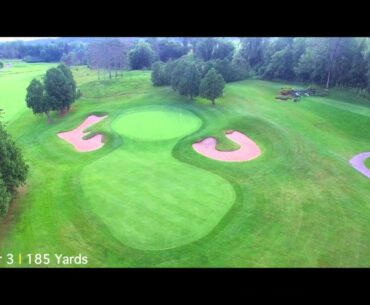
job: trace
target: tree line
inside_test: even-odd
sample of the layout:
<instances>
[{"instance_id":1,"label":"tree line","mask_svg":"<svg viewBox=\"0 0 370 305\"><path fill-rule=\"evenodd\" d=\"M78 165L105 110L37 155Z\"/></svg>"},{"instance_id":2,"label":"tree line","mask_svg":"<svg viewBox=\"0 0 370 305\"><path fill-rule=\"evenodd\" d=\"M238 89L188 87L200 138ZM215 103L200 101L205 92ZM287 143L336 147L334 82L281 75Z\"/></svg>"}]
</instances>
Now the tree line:
<instances>
[{"instance_id":1,"label":"tree line","mask_svg":"<svg viewBox=\"0 0 370 305\"><path fill-rule=\"evenodd\" d=\"M190 38L175 42L187 49L186 55L192 55L200 73L204 76L204 71L214 68L224 78L225 82L235 81L251 77L260 79L271 80L309 83L316 84L327 88L336 87L348 87L355 88L358 94L366 96L370 95L370 38L353 37L309 38L242 38L235 40L216 38ZM155 65L156 73L164 76L155 78L154 85L169 85L164 66L175 59L179 54L168 57L162 57L156 56L155 50L158 49L158 42L152 39L145 42L154 52L151 56L153 63L159 59L160 63Z\"/></svg>"},{"instance_id":2,"label":"tree line","mask_svg":"<svg viewBox=\"0 0 370 305\"><path fill-rule=\"evenodd\" d=\"M173 38L102 38L90 39L84 38L71 40L66 38L42 44L34 44L18 42L4 43L0 44L0 58L20 58L31 61L62 62L69 66L86 64L91 68L108 74L110 78L118 76L120 71L124 69L151 69L153 63L159 61L166 64L177 60L184 56L192 55L201 74L213 68L224 78L225 82L235 81L251 77L260 79L312 83L329 88L335 86L355 88L360 95L370 95L370 38L352 37L313 38L295 37L272 38L253 37L245 38ZM98 73L99 79L102 74Z\"/></svg>"},{"instance_id":3,"label":"tree line","mask_svg":"<svg viewBox=\"0 0 370 305\"><path fill-rule=\"evenodd\" d=\"M332 38L245 38L241 40L240 52L242 57L246 59L249 63L255 76L263 79L274 80L295 81L309 83L314 83L329 88L335 86L357 88L359 94L365 95L370 93L370 38L333 37Z\"/></svg>"},{"instance_id":4,"label":"tree line","mask_svg":"<svg viewBox=\"0 0 370 305\"><path fill-rule=\"evenodd\" d=\"M151 78L154 86L159 86L170 85L174 91L178 92L181 95L189 97L190 100L199 95L210 100L214 106L215 104L215 99L222 96L225 83L223 76L219 73L211 66L207 66L209 69L200 69L201 62L194 60L194 56L190 55L186 55L174 61L171 60L165 63L158 61L153 64Z\"/></svg>"},{"instance_id":5,"label":"tree line","mask_svg":"<svg viewBox=\"0 0 370 305\"><path fill-rule=\"evenodd\" d=\"M127 42L120 40L120 48L113 48L114 40L89 45L88 56L88 62L91 67L98 70L137 69L152 69L152 81L155 86L171 85L174 90L191 98L200 94L200 82L210 70L214 69L216 73L221 75L225 83L251 78L316 84L328 88L335 86L355 88L358 94L366 96L370 95L370 38L292 38L257 38L236 39L226 38L150 38ZM117 53L110 54L106 49L114 49ZM192 77L188 82L184 80L187 76ZM121 63L117 64L114 58L118 58ZM178 80L181 74L182 81Z\"/></svg>"},{"instance_id":6,"label":"tree line","mask_svg":"<svg viewBox=\"0 0 370 305\"><path fill-rule=\"evenodd\" d=\"M86 64L86 52L87 44L78 42L63 42L58 40L56 41L51 41L47 43L38 43L33 44L29 42L27 43L22 41L8 42L0 44L0 58L13 59L21 59L26 62L59 62L62 60L69 60L73 57L74 61L79 64Z\"/></svg>"}]
</instances>

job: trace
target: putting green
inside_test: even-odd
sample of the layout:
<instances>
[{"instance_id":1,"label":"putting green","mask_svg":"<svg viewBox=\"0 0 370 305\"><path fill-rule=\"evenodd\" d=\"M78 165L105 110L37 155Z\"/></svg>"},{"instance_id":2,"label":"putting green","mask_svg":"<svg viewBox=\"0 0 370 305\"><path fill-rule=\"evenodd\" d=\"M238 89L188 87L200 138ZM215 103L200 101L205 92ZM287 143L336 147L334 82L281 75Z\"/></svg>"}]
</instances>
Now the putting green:
<instances>
[{"instance_id":1,"label":"putting green","mask_svg":"<svg viewBox=\"0 0 370 305\"><path fill-rule=\"evenodd\" d=\"M199 239L211 232L231 207L235 199L234 189L228 181L211 172L180 162L171 155L172 149L180 137L198 129L201 120L189 112L181 111L177 112L169 107L161 107L161 109L133 112L121 116L112 123L113 129L119 133L123 132L123 137L129 133L133 139L136 135L134 131L135 120L149 118L154 127L153 131L147 128L140 128L136 130L138 139L152 140L163 140L174 139L168 144L153 146L151 142L139 142L135 140L129 140L130 144L124 144L111 153L86 167L81 174L81 183L86 201L86 208L91 209L102 221L116 238L126 245L136 249L149 250L161 250L181 246ZM159 132L163 129L163 135ZM130 125L126 128L125 123Z\"/></svg>"},{"instance_id":2,"label":"putting green","mask_svg":"<svg viewBox=\"0 0 370 305\"><path fill-rule=\"evenodd\" d=\"M171 107L167 107L167 109L159 108L150 108L146 107L143 109L138 109L129 111L123 114L113 122L112 127L115 130L123 136L135 139L146 140L165 140L179 138L195 131L201 126L201 120L191 113L180 109L171 109Z\"/></svg>"}]
</instances>

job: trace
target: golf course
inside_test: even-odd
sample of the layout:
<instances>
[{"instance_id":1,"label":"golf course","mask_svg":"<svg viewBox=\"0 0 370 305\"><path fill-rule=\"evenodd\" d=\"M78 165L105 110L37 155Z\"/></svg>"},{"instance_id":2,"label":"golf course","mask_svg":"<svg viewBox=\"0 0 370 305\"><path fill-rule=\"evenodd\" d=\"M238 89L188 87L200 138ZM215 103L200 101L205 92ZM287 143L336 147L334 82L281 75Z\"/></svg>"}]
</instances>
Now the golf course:
<instances>
[{"instance_id":1,"label":"golf course","mask_svg":"<svg viewBox=\"0 0 370 305\"><path fill-rule=\"evenodd\" d=\"M29 174L25 185L21 188L0 225L0 253L61 253L67 256L82 254L88 257L88 267L370 267L370 179L351 166L350 161L356 155L370 151L370 101L346 90L331 89L329 96L305 96L297 103L280 101L275 98L281 88L286 86L305 87L301 85L251 79L227 83L222 95L213 107L207 99L198 96L191 100L174 92L169 86L153 87L150 71L139 70L125 71L118 78L97 80L97 72L84 66L72 67L73 76L82 95L65 115L51 113L52 123L48 123L45 116L34 116L25 103L26 89L32 78L38 77L57 64L27 63L14 61L11 67L0 72L0 107L4 112L2 118L29 166ZM216 150L227 152L244 148L228 136L229 131L236 131L255 144L258 153L242 162L225 162L205 156L195 150L193 144L212 136ZM83 130L81 141L87 141L98 135L95 142L102 144L89 151L80 151L57 134L73 131L91 116L104 117ZM365 165L370 168L370 159L365 159Z\"/></svg>"}]
</instances>

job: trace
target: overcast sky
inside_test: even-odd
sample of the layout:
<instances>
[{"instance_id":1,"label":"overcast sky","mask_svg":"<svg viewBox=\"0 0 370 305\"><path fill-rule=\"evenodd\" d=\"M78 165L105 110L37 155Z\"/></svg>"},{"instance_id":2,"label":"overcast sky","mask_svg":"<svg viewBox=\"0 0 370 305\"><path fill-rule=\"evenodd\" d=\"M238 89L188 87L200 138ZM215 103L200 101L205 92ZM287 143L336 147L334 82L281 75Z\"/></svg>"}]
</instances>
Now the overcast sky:
<instances>
[{"instance_id":1,"label":"overcast sky","mask_svg":"<svg viewBox=\"0 0 370 305\"><path fill-rule=\"evenodd\" d=\"M0 42L13 41L21 40L26 41L34 40L39 39L43 39L58 38L56 37L0 37Z\"/></svg>"}]
</instances>

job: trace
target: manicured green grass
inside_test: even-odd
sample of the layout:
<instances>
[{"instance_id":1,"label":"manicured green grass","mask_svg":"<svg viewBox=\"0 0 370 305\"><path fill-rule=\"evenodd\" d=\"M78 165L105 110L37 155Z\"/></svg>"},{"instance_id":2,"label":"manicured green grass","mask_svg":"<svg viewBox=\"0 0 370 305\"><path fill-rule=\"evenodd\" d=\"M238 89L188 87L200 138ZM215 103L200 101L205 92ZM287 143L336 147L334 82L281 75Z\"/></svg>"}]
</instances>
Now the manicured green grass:
<instances>
[{"instance_id":1,"label":"manicured green grass","mask_svg":"<svg viewBox=\"0 0 370 305\"><path fill-rule=\"evenodd\" d=\"M189 112L182 111L181 108L159 107L150 108L146 107L137 109L136 107L129 112L124 113L113 122L112 127L116 132L124 137L135 139L151 141L156 141L167 140L175 138L180 138L195 131L201 127L201 120L193 114Z\"/></svg>"},{"instance_id":2,"label":"manicured green grass","mask_svg":"<svg viewBox=\"0 0 370 305\"><path fill-rule=\"evenodd\" d=\"M171 152L178 139L199 129L201 122L195 115L180 108L168 106L155 107L135 107L124 113L114 120L111 128L124 139L122 145L113 152L86 167L81 173L81 183L85 196L86 206L91 206L92 212L99 216L116 238L132 248L148 250L157 250L171 248L192 242L204 236L213 229L226 213L234 202L235 194L232 186L224 179L210 172L180 162L171 156Z\"/></svg>"},{"instance_id":3,"label":"manicured green grass","mask_svg":"<svg viewBox=\"0 0 370 305\"><path fill-rule=\"evenodd\" d=\"M181 246L199 239L205 236L214 229L233 204L235 197L235 193L231 184L226 180L212 173L181 162L171 156L171 149L175 141L152 148L149 143L140 143L133 141L88 166L83 170L80 178L85 200L85 207L90 210L102 220L115 237L126 245L136 249L151 250L161 250Z\"/></svg>"},{"instance_id":4,"label":"manicured green grass","mask_svg":"<svg viewBox=\"0 0 370 305\"><path fill-rule=\"evenodd\" d=\"M25 103L26 89L30 82L34 78L40 77L54 64L49 64L39 63L31 65L20 61L7 61L13 64L11 68L5 68L0 70L0 109L4 109L3 117L5 121L9 121L13 119L18 115L25 110Z\"/></svg>"},{"instance_id":5,"label":"manicured green grass","mask_svg":"<svg viewBox=\"0 0 370 305\"><path fill-rule=\"evenodd\" d=\"M30 174L26 190L20 197L0 236L0 252L85 254L89 257L89 267L300 267L370 266L370 208L368 200L370 196L369 180L351 167L348 161L359 152L370 151L369 108L365 102L352 95L334 91L327 98L305 97L298 103L277 101L275 97L283 84L256 80L249 80L227 84L224 95L213 108L207 100L199 98L192 102L179 96L167 87L152 87L150 81L150 72L126 72L119 79L98 81L85 69L75 74L83 96L65 117L54 116L54 124L48 125L45 117L36 117L27 109L11 119L8 127L21 147L30 166ZM225 149L233 144L224 138L224 131L229 129L240 130L253 139L262 149L262 155L253 161L242 163L226 163L208 159L196 153L191 146L194 141L209 136L217 137ZM90 113L108 113L109 117L90 129L105 134L105 146L98 151L80 154L56 136L57 132L76 128ZM186 126L182 120L172 120L173 110L188 114ZM172 121L177 121L169 135L160 140L158 131L166 131ZM152 107L161 110L162 114L148 117ZM138 121L150 120L138 131L136 125ZM199 119L203 123L199 126L193 122Z\"/></svg>"}]
</instances>

